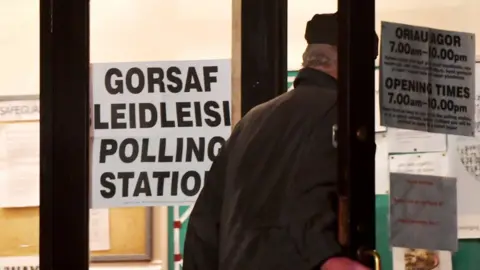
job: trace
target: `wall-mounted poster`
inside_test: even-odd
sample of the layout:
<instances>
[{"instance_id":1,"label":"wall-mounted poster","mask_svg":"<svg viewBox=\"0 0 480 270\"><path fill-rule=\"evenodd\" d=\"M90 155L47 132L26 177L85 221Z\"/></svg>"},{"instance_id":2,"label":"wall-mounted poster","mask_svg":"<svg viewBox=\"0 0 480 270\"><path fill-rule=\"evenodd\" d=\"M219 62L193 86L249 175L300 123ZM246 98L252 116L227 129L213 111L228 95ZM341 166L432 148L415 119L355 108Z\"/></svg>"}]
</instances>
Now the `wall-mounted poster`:
<instances>
[{"instance_id":1,"label":"wall-mounted poster","mask_svg":"<svg viewBox=\"0 0 480 270\"><path fill-rule=\"evenodd\" d=\"M92 107L93 141L91 178L92 194L92 207L97 208L166 205L188 205L194 203L203 186L205 177L215 156L228 138L231 130L231 75L230 60L205 60L195 61L116 63L92 64Z\"/></svg>"}]
</instances>

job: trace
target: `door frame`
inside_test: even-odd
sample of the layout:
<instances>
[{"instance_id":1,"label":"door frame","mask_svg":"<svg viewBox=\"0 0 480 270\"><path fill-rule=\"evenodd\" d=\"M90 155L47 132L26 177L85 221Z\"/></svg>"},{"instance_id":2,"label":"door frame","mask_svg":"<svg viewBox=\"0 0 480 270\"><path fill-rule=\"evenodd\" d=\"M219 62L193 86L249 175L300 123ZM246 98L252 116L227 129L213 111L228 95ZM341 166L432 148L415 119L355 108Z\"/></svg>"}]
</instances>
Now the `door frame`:
<instances>
[{"instance_id":1,"label":"door frame","mask_svg":"<svg viewBox=\"0 0 480 270\"><path fill-rule=\"evenodd\" d=\"M89 153L89 0L40 0L40 169L40 269L64 270L89 270L89 165L88 161Z\"/></svg>"},{"instance_id":2,"label":"door frame","mask_svg":"<svg viewBox=\"0 0 480 270\"><path fill-rule=\"evenodd\" d=\"M375 88L374 83L375 61L375 0L338 0L339 32L339 43L338 114L338 143L339 157L338 172L340 201L339 208L339 240L351 257L358 258L359 249L373 251L375 247L375 133L374 129L375 115ZM372 259L361 256L359 259L372 266Z\"/></svg>"},{"instance_id":3,"label":"door frame","mask_svg":"<svg viewBox=\"0 0 480 270\"><path fill-rule=\"evenodd\" d=\"M87 270L89 266L89 157L89 0L40 0L40 141L40 265L41 269L64 269ZM345 196L345 221L342 225L346 249L351 256L356 256L356 250L361 247L373 249L375 244L374 141L374 68L373 53L374 39L364 38L374 31L375 1L338 0L339 28L339 138L339 185L341 194ZM256 105L284 92L286 77L286 43L287 1L277 1L276 7L272 7L272 2L267 6L267 1L233 0L240 8L236 13L241 18L241 46L234 45L232 61L240 81L235 84L245 98L241 102L241 115ZM266 44L259 39L256 31L271 35ZM279 11L262 21L259 17L278 7ZM252 24L247 23L253 18L265 28L252 29ZM266 55L257 49L269 45ZM256 82L265 82L260 89ZM267 57L263 67L258 64ZM247 17L247 11L254 13ZM254 9L255 4L262 9Z\"/></svg>"}]
</instances>

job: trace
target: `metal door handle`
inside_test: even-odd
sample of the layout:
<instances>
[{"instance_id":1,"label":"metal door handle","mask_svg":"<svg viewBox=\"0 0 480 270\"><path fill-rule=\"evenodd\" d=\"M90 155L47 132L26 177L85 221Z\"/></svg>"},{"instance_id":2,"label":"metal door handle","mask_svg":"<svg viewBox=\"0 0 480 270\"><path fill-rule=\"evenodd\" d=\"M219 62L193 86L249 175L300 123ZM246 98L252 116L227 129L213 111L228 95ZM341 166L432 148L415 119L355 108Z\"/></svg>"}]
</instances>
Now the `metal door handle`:
<instances>
[{"instance_id":1,"label":"metal door handle","mask_svg":"<svg viewBox=\"0 0 480 270\"><path fill-rule=\"evenodd\" d=\"M338 147L337 134L338 128L337 124L336 124L332 126L332 145L335 149L336 148Z\"/></svg>"},{"instance_id":2,"label":"metal door handle","mask_svg":"<svg viewBox=\"0 0 480 270\"><path fill-rule=\"evenodd\" d=\"M362 260L369 256L373 257L374 261L374 269L377 270L381 270L381 259L379 253L375 250L369 250L360 248L357 253L358 256L360 260Z\"/></svg>"}]
</instances>

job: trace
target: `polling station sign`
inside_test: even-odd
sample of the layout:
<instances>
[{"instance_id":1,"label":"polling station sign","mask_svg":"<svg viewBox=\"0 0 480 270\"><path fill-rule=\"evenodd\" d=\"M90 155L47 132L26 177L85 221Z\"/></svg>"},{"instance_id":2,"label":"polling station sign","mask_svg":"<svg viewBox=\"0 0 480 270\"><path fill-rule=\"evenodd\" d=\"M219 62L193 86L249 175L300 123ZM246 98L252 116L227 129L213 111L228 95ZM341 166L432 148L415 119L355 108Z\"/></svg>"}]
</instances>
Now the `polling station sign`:
<instances>
[{"instance_id":1,"label":"polling station sign","mask_svg":"<svg viewBox=\"0 0 480 270\"><path fill-rule=\"evenodd\" d=\"M229 136L231 128L231 69L229 60L208 60L202 61L119 63L92 64L92 111L93 141L91 179L92 195L92 208L190 204L195 201L204 184L205 177L213 160Z\"/></svg>"},{"instance_id":2,"label":"polling station sign","mask_svg":"<svg viewBox=\"0 0 480 270\"><path fill-rule=\"evenodd\" d=\"M380 73L380 89L381 125L390 127L456 135L474 136L475 132L475 34L455 32L388 22L382 22Z\"/></svg>"}]
</instances>

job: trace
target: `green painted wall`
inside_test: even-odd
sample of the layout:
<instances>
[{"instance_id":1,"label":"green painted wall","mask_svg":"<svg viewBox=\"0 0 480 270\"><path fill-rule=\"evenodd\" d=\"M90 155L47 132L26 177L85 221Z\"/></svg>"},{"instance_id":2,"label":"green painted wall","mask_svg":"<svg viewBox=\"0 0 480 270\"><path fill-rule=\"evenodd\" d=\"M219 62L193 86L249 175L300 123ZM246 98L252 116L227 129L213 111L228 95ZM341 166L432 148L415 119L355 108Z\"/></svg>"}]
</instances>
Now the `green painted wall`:
<instances>
[{"instance_id":1,"label":"green painted wall","mask_svg":"<svg viewBox=\"0 0 480 270\"><path fill-rule=\"evenodd\" d=\"M389 237L388 226L388 213L389 199L388 195L376 195L376 247L382 258L382 269L387 270L393 270L392 253L389 246L388 235ZM453 270L480 270L480 239L473 239L471 240L461 240L459 244L459 251L452 257ZM168 223L169 237L168 241L169 245L169 270L174 270L173 253L174 244L173 241L173 222L174 218L173 207L169 207L168 212ZM185 237L188 221L182 225L180 237L181 251L183 255L183 242ZM297 73L296 71L288 71L288 78L287 87L290 88ZM180 214L184 213L189 208L186 206L180 206Z\"/></svg>"}]
</instances>

